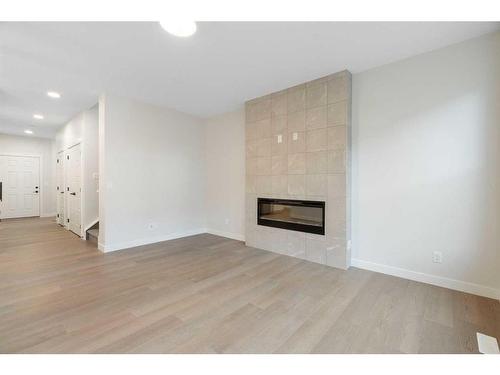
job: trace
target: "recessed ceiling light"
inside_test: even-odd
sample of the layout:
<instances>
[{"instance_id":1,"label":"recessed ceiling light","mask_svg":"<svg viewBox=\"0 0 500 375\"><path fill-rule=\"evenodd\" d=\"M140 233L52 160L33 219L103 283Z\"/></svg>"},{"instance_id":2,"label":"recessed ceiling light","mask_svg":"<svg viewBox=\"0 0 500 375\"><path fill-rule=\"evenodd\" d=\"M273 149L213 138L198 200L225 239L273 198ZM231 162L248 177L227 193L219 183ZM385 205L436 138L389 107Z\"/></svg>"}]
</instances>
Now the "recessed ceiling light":
<instances>
[{"instance_id":1,"label":"recessed ceiling light","mask_svg":"<svg viewBox=\"0 0 500 375\"><path fill-rule=\"evenodd\" d=\"M49 97L54 98L59 98L61 97L60 93L53 91L48 91L47 94Z\"/></svg>"},{"instance_id":2,"label":"recessed ceiling light","mask_svg":"<svg viewBox=\"0 0 500 375\"><path fill-rule=\"evenodd\" d=\"M170 20L168 21L160 21L160 24L163 29L173 35L180 37L187 37L192 35L196 32L197 28L195 21L183 20Z\"/></svg>"},{"instance_id":3,"label":"recessed ceiling light","mask_svg":"<svg viewBox=\"0 0 500 375\"><path fill-rule=\"evenodd\" d=\"M29 134L33 134L33 131L31 130L24 130L24 133Z\"/></svg>"},{"instance_id":4,"label":"recessed ceiling light","mask_svg":"<svg viewBox=\"0 0 500 375\"><path fill-rule=\"evenodd\" d=\"M41 114L34 114L33 117L35 119L40 120L44 119L44 116Z\"/></svg>"}]
</instances>

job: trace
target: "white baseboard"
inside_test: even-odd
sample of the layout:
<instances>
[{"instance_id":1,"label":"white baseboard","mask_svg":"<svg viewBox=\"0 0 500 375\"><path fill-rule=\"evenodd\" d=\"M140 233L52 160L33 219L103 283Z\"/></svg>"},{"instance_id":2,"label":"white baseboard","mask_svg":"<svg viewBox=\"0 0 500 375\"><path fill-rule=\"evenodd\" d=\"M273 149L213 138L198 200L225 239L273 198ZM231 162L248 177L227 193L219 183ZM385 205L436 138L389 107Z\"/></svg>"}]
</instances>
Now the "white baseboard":
<instances>
[{"instance_id":1,"label":"white baseboard","mask_svg":"<svg viewBox=\"0 0 500 375\"><path fill-rule=\"evenodd\" d=\"M235 233L203 228L199 228L194 230L174 233L162 236L154 237L149 238L123 242L107 245L101 244L103 243L98 243L98 249L104 253L126 249L139 246L176 239L180 238L199 234L208 233L219 236L225 237L236 240L240 241L244 241L245 239L244 235Z\"/></svg>"},{"instance_id":2,"label":"white baseboard","mask_svg":"<svg viewBox=\"0 0 500 375\"><path fill-rule=\"evenodd\" d=\"M134 247L166 241L189 236L205 233L208 231L204 228L199 228L193 230L182 232L178 232L160 236L154 237L145 238L136 240L128 241L112 244L106 244L98 243L98 249L106 253L114 251L126 249Z\"/></svg>"},{"instance_id":3,"label":"white baseboard","mask_svg":"<svg viewBox=\"0 0 500 375\"><path fill-rule=\"evenodd\" d=\"M215 235L232 239L240 241L245 241L245 235L236 233L223 231L212 229L207 229L207 233Z\"/></svg>"},{"instance_id":4,"label":"white baseboard","mask_svg":"<svg viewBox=\"0 0 500 375\"><path fill-rule=\"evenodd\" d=\"M54 212L55 213L44 213L39 216L43 218L50 217L54 217L58 214Z\"/></svg>"},{"instance_id":5,"label":"white baseboard","mask_svg":"<svg viewBox=\"0 0 500 375\"><path fill-rule=\"evenodd\" d=\"M357 259L352 259L350 264L354 267L403 278L411 280L434 285L450 289L495 299L500 299L500 290L490 287L477 284L439 276L419 272L373 262Z\"/></svg>"}]
</instances>

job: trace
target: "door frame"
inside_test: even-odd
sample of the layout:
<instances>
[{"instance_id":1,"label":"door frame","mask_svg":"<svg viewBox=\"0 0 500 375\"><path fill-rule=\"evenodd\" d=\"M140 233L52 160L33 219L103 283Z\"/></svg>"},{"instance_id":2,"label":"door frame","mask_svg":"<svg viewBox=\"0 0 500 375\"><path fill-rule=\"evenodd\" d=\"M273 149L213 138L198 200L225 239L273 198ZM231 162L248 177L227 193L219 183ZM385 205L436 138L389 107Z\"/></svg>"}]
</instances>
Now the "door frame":
<instances>
[{"instance_id":1,"label":"door frame","mask_svg":"<svg viewBox=\"0 0 500 375\"><path fill-rule=\"evenodd\" d=\"M40 154L17 153L10 153L0 152L0 156L20 157L24 157L39 158L39 188L40 186L39 193L40 191L38 204L39 206L39 217L49 217L53 214L48 214L44 215L42 211L42 201L44 198L45 192L44 194L45 188L43 176L43 156Z\"/></svg>"},{"instance_id":2,"label":"door frame","mask_svg":"<svg viewBox=\"0 0 500 375\"><path fill-rule=\"evenodd\" d=\"M80 141L68 145L61 150L56 153L56 157L62 151L64 159L68 154L69 150L76 146L80 146L80 187L81 191L80 196L80 221L81 225L79 237L82 239L86 240L84 225L83 226L84 206L85 205L84 198L83 176L84 168L84 158L83 143ZM67 186L67 164L66 159L63 164L63 172L64 188L68 187ZM64 206L65 219L68 218L68 211L69 207L68 202L68 196L65 189ZM64 226L66 230L70 231L69 227L65 221Z\"/></svg>"}]
</instances>

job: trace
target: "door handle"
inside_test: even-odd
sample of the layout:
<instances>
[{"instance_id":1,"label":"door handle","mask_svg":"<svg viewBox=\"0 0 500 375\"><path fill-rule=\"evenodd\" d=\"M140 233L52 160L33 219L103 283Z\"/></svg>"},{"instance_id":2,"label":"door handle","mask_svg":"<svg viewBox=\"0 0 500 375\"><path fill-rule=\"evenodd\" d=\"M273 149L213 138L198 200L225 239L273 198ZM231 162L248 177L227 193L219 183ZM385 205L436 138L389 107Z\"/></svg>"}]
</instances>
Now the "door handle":
<instances>
[{"instance_id":1,"label":"door handle","mask_svg":"<svg viewBox=\"0 0 500 375\"><path fill-rule=\"evenodd\" d=\"M71 192L70 195L76 195L76 192Z\"/></svg>"}]
</instances>

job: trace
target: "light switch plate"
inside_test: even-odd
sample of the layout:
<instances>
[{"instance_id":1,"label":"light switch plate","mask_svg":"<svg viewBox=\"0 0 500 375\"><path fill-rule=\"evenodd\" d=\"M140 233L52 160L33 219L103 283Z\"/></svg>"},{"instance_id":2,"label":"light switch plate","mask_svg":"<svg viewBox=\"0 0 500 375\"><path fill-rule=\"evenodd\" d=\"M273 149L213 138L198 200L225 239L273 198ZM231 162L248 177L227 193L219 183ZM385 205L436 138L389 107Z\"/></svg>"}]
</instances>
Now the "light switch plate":
<instances>
[{"instance_id":1,"label":"light switch plate","mask_svg":"<svg viewBox=\"0 0 500 375\"><path fill-rule=\"evenodd\" d=\"M294 141L298 140L298 133L296 132L294 132L292 138L293 136L293 139Z\"/></svg>"},{"instance_id":2,"label":"light switch plate","mask_svg":"<svg viewBox=\"0 0 500 375\"><path fill-rule=\"evenodd\" d=\"M277 137L277 142L278 144L282 143L282 136L280 133Z\"/></svg>"}]
</instances>

